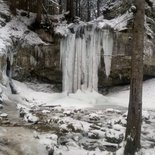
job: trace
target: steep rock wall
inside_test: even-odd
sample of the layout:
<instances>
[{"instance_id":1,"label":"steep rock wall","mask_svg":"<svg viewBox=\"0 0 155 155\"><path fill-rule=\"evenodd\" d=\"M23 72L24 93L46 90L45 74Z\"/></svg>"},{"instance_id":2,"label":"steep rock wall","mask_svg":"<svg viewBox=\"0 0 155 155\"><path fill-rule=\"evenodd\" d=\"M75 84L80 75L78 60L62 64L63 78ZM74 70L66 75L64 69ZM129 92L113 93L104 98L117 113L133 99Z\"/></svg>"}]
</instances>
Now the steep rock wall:
<instances>
[{"instance_id":1,"label":"steep rock wall","mask_svg":"<svg viewBox=\"0 0 155 155\"><path fill-rule=\"evenodd\" d=\"M46 33L42 30L38 32L40 36L48 45L37 45L21 44L17 43L17 49L14 61L13 70L13 78L21 80L25 80L35 78L46 81L56 84L61 84L62 80L62 68L60 64L60 39L56 40L50 36L48 38ZM113 52L111 58L112 58L111 69L109 77L106 76L105 64L104 60L104 56L101 56L101 63L99 67L98 78L98 84L99 90L103 88L121 84L125 84L129 83L130 75L130 67L132 47L131 39L132 37L132 33L131 29L132 23L132 19L126 22L128 28L124 28L120 31L117 30L113 32L114 40ZM155 77L155 46L154 42L155 42L154 36L155 28L154 19L155 17L153 12L154 8L148 4L146 4L147 23L145 23L146 31L145 41L144 64L144 77ZM106 12L105 18L112 19L116 16L120 14L125 14L126 8L131 11L130 8L131 7L129 1L123 1L119 0L119 14L115 14L117 7L113 4L114 6L110 10ZM123 17L122 22L127 18Z\"/></svg>"}]
</instances>

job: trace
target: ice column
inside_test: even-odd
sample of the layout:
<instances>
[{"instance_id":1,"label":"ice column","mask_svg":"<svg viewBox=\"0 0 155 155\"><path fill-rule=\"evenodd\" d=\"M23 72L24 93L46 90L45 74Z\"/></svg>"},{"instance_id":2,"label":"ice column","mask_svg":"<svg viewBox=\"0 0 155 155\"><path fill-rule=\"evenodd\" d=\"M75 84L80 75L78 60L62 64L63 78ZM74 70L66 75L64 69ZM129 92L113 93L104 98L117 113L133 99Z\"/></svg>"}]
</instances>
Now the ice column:
<instances>
[{"instance_id":1,"label":"ice column","mask_svg":"<svg viewBox=\"0 0 155 155\"><path fill-rule=\"evenodd\" d=\"M109 74L110 76L111 61L111 57L113 49L113 38L109 30L108 29L104 30L99 30L92 26L91 28L85 28L80 35L75 34L71 33L65 38L64 37L61 41L60 50L60 59L62 67L63 73L63 91L65 91L69 93L74 92L75 92L79 89L84 90L94 91L93 90L97 91L98 87L98 70L100 63L101 55L101 51L103 48L104 54L105 71L108 78Z\"/></svg>"},{"instance_id":2,"label":"ice column","mask_svg":"<svg viewBox=\"0 0 155 155\"><path fill-rule=\"evenodd\" d=\"M103 43L104 57L105 71L107 77L109 77L111 69L112 51L113 53L113 37L109 30L108 29L104 29L106 30L103 30L102 43L103 41L102 45Z\"/></svg>"}]
</instances>

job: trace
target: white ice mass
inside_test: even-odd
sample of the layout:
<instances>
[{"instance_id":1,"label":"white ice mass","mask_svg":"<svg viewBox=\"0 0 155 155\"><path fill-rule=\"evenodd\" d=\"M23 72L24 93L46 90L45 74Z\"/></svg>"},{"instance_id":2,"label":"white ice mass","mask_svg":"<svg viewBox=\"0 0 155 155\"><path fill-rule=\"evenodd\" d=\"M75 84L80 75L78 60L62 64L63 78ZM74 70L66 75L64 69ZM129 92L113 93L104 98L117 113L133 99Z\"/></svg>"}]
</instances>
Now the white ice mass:
<instances>
[{"instance_id":1,"label":"white ice mass","mask_svg":"<svg viewBox=\"0 0 155 155\"><path fill-rule=\"evenodd\" d=\"M107 78L110 74L111 65L111 61L113 49L113 35L111 31L111 29L107 28L100 29L96 27L93 25L87 25L89 26L79 27L77 28L74 33L71 33L66 37L61 40L61 60L63 71L63 91L65 91L69 93L74 92L75 92L79 89L82 90L97 91L98 87L98 71L100 64L101 57L104 57L105 71Z\"/></svg>"}]
</instances>

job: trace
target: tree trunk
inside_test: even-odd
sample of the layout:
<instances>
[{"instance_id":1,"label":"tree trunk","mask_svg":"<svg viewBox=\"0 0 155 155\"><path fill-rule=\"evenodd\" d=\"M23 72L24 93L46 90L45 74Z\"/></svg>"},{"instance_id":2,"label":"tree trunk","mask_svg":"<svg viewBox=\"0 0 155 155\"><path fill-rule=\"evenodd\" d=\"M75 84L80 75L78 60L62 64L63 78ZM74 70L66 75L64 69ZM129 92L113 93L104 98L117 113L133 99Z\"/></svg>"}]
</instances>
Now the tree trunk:
<instances>
[{"instance_id":1,"label":"tree trunk","mask_svg":"<svg viewBox=\"0 0 155 155\"><path fill-rule=\"evenodd\" d=\"M101 16L100 15L100 0L97 0L97 17Z\"/></svg>"},{"instance_id":2,"label":"tree trunk","mask_svg":"<svg viewBox=\"0 0 155 155\"><path fill-rule=\"evenodd\" d=\"M142 93L143 73L143 60L144 40L144 26L145 6L145 0L135 0L136 11L135 13L133 27L133 40L132 56L131 73L130 92L129 106L128 111L127 126L125 140L126 138L126 144L125 148L124 155L134 155L136 151L138 151L139 150L141 146L140 141L141 137L141 133L142 113Z\"/></svg>"},{"instance_id":3,"label":"tree trunk","mask_svg":"<svg viewBox=\"0 0 155 155\"><path fill-rule=\"evenodd\" d=\"M78 12L79 12L78 16L81 17L81 3L80 5L81 0L78 0Z\"/></svg>"},{"instance_id":4,"label":"tree trunk","mask_svg":"<svg viewBox=\"0 0 155 155\"><path fill-rule=\"evenodd\" d=\"M69 11L69 13L67 17L67 20L72 21L74 17L74 1L72 0L67 0L67 11Z\"/></svg>"},{"instance_id":5,"label":"tree trunk","mask_svg":"<svg viewBox=\"0 0 155 155\"><path fill-rule=\"evenodd\" d=\"M41 22L42 8L42 0L37 0L37 14L35 23L38 27L39 26Z\"/></svg>"},{"instance_id":6,"label":"tree trunk","mask_svg":"<svg viewBox=\"0 0 155 155\"><path fill-rule=\"evenodd\" d=\"M78 16L78 0L74 1L76 2L76 16Z\"/></svg>"},{"instance_id":7,"label":"tree trunk","mask_svg":"<svg viewBox=\"0 0 155 155\"><path fill-rule=\"evenodd\" d=\"M59 14L63 13L62 12L62 0L59 0Z\"/></svg>"},{"instance_id":8,"label":"tree trunk","mask_svg":"<svg viewBox=\"0 0 155 155\"><path fill-rule=\"evenodd\" d=\"M87 0L87 21L90 21L91 17L90 6L90 0Z\"/></svg>"},{"instance_id":9,"label":"tree trunk","mask_svg":"<svg viewBox=\"0 0 155 155\"><path fill-rule=\"evenodd\" d=\"M13 15L16 15L16 0L11 0L10 3L10 9Z\"/></svg>"}]
</instances>

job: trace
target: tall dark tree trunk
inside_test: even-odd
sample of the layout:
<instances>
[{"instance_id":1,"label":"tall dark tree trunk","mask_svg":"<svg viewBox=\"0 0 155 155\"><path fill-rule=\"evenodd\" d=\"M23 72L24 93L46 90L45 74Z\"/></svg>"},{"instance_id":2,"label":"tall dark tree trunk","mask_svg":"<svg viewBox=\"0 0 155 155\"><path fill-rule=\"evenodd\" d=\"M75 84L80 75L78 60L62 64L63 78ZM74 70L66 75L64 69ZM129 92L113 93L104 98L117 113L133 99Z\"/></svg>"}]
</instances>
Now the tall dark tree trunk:
<instances>
[{"instance_id":1,"label":"tall dark tree trunk","mask_svg":"<svg viewBox=\"0 0 155 155\"><path fill-rule=\"evenodd\" d=\"M101 16L100 15L100 0L97 0L97 17Z\"/></svg>"},{"instance_id":2,"label":"tall dark tree trunk","mask_svg":"<svg viewBox=\"0 0 155 155\"><path fill-rule=\"evenodd\" d=\"M126 140L126 144L124 154L127 155L134 155L136 151L140 150L141 145L140 141L141 137L141 133L142 113L142 93L143 73L143 60L144 40L144 26L145 6L145 0L136 0L134 1L136 9L136 10L134 18L133 29L133 42L132 55L131 74L130 94L128 113L127 124L126 134L125 138Z\"/></svg>"},{"instance_id":3,"label":"tall dark tree trunk","mask_svg":"<svg viewBox=\"0 0 155 155\"><path fill-rule=\"evenodd\" d=\"M59 12L61 15L62 11L62 0L59 0Z\"/></svg>"},{"instance_id":4,"label":"tall dark tree trunk","mask_svg":"<svg viewBox=\"0 0 155 155\"><path fill-rule=\"evenodd\" d=\"M13 15L16 15L16 0L10 0L10 9Z\"/></svg>"},{"instance_id":5,"label":"tall dark tree trunk","mask_svg":"<svg viewBox=\"0 0 155 155\"><path fill-rule=\"evenodd\" d=\"M81 3L80 5L81 0L78 0L78 12L79 12L78 16L81 17Z\"/></svg>"},{"instance_id":6,"label":"tall dark tree trunk","mask_svg":"<svg viewBox=\"0 0 155 155\"><path fill-rule=\"evenodd\" d=\"M69 21L72 21L75 15L74 12L75 14L74 5L74 1L72 0L67 0L67 9L65 10L69 11L69 13L67 17L68 22Z\"/></svg>"},{"instance_id":7,"label":"tall dark tree trunk","mask_svg":"<svg viewBox=\"0 0 155 155\"><path fill-rule=\"evenodd\" d=\"M78 0L74 1L76 2L76 16L78 16Z\"/></svg>"},{"instance_id":8,"label":"tall dark tree trunk","mask_svg":"<svg viewBox=\"0 0 155 155\"><path fill-rule=\"evenodd\" d=\"M39 26L41 22L42 8L42 0L37 0L37 14L35 23L38 27Z\"/></svg>"},{"instance_id":9,"label":"tall dark tree trunk","mask_svg":"<svg viewBox=\"0 0 155 155\"><path fill-rule=\"evenodd\" d=\"M90 0L87 0L87 21L90 21L91 17L90 4Z\"/></svg>"}]
</instances>

